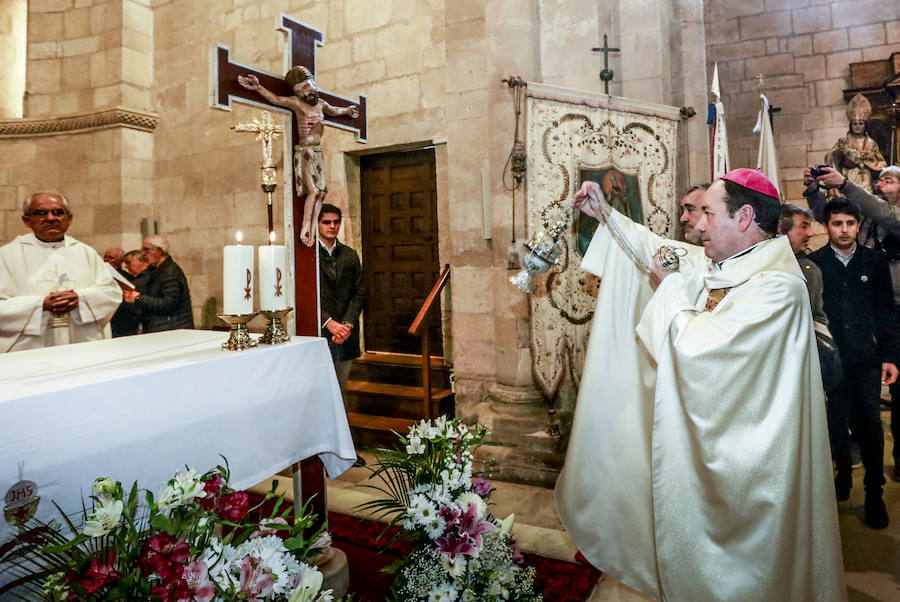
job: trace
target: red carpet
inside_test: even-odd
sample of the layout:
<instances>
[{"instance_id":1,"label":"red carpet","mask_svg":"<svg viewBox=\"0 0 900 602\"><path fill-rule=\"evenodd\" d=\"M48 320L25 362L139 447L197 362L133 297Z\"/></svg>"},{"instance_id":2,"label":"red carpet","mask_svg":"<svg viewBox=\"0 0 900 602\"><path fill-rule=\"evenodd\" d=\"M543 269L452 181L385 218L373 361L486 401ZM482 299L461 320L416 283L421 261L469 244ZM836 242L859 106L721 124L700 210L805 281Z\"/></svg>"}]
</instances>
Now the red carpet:
<instances>
[{"instance_id":1,"label":"red carpet","mask_svg":"<svg viewBox=\"0 0 900 602\"><path fill-rule=\"evenodd\" d=\"M350 593L354 594L354 602L382 602L391 583L391 576L383 574L380 570L397 560L400 556L411 551L407 542L400 542L388 547L387 545L396 529L387 532L379 539L384 528L384 524L329 512L329 527L334 547L341 549L347 555L350 572ZM551 559L525 553L525 563L536 568L535 587L543 593L547 602L578 602L586 599L601 573L590 566Z\"/></svg>"}]
</instances>

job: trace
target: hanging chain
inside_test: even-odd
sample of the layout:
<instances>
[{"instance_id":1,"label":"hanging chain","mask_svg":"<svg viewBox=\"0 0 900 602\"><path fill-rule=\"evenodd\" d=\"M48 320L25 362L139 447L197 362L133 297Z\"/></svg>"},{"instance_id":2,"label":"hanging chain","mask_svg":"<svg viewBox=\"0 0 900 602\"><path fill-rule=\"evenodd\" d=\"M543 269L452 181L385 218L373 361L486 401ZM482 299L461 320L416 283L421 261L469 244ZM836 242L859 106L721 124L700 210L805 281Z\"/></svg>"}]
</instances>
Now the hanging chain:
<instances>
[{"instance_id":1,"label":"hanging chain","mask_svg":"<svg viewBox=\"0 0 900 602\"><path fill-rule=\"evenodd\" d=\"M512 193L512 241L515 242L515 206L516 202L515 195L516 190L522 185L527 169L527 156L526 147L520 136L521 103L527 83L518 75L510 75L507 79L500 80L513 90L513 104L515 116L515 128L513 145L503 170L502 180L504 188Z\"/></svg>"}]
</instances>

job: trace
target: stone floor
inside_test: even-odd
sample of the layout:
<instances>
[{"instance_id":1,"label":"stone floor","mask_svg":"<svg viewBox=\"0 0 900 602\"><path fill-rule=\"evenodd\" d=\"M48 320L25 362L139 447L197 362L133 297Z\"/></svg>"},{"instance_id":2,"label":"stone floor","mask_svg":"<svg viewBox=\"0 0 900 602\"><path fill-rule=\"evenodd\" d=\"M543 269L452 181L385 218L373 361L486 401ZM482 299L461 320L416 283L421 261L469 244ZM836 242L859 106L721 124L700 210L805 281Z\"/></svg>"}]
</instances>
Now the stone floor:
<instances>
[{"instance_id":1,"label":"stone floor","mask_svg":"<svg viewBox=\"0 0 900 602\"><path fill-rule=\"evenodd\" d=\"M839 504L839 516L849 600L853 602L900 601L900 483L888 479L885 491L885 499L892 522L886 530L878 531L868 528L863 521L862 469L854 471L854 486L850 500ZM576 549L561 525L555 510L553 490L510 483L494 482L496 490L492 497L494 514L503 517L515 512L517 521L513 532L523 550L562 560L573 560ZM372 497L372 491L360 486L370 475L365 468L353 468L328 485L328 510L364 517L355 507ZM629 602L647 599L613 579L602 578L589 599L594 602ZM890 452L894 443L886 429L885 471L893 470ZM882 419L889 424L889 416L885 411ZM362 454L370 462L372 456Z\"/></svg>"}]
</instances>

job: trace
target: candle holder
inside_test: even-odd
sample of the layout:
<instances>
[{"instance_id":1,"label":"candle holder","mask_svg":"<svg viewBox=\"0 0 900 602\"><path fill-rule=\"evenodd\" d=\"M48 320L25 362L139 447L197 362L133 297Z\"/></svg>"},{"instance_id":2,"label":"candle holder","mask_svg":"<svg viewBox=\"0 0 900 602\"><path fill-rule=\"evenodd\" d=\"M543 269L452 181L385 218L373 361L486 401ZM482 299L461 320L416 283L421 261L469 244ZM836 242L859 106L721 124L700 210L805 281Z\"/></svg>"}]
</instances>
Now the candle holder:
<instances>
[{"instance_id":1,"label":"candle holder","mask_svg":"<svg viewBox=\"0 0 900 602\"><path fill-rule=\"evenodd\" d=\"M218 317L230 326L230 332L228 340L220 346L223 350L236 351L240 351L258 346L257 342L250 337L248 332L247 325L259 312L248 313L250 314L236 315L232 315L218 314Z\"/></svg>"},{"instance_id":2,"label":"candle holder","mask_svg":"<svg viewBox=\"0 0 900 602\"><path fill-rule=\"evenodd\" d=\"M282 321L294 308L287 308L280 310L261 310L260 313L267 318L267 324L263 335L259 340L260 344L275 345L290 341L290 336L285 329Z\"/></svg>"}]
</instances>

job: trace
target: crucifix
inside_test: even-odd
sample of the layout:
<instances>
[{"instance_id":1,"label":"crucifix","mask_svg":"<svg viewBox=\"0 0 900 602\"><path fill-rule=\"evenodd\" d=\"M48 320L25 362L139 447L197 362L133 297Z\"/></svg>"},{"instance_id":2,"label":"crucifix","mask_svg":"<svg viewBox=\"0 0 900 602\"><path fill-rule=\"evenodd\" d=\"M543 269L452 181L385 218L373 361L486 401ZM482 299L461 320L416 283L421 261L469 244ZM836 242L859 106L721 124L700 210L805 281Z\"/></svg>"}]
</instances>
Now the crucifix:
<instances>
[{"instance_id":1,"label":"crucifix","mask_svg":"<svg viewBox=\"0 0 900 602\"><path fill-rule=\"evenodd\" d=\"M212 107L230 111L232 100L242 102L278 112L289 117L291 126L292 147L300 143L293 112L268 102L256 92L244 88L238 82L238 75L254 75L263 86L280 96L292 96L294 92L280 75L271 74L231 60L229 47L217 43L213 49L213 74ZM308 284L317 281L317 250L315 246L308 247L299 240L300 227L295 222L294 233L294 257L295 313L296 335L318 336L320 332L317 288ZM324 33L282 13L278 29L287 36L287 66L306 66L314 76L316 72L316 47L323 45ZM324 121L327 125L354 132L358 142L366 142L367 126L366 96L360 95L355 101L324 90L319 90L319 97L331 104L344 104L349 102L358 106L358 116L325 116ZM304 214L304 199L294 184L292 193L294 221Z\"/></svg>"},{"instance_id":2,"label":"crucifix","mask_svg":"<svg viewBox=\"0 0 900 602\"><path fill-rule=\"evenodd\" d=\"M255 119L249 123L239 123L231 126L235 131L257 133L256 140L262 142L263 162L261 166L261 187L267 195L268 237L271 245L274 234L273 207L272 194L277 186L275 165L272 158L272 145L273 139L283 133L283 127L273 123L270 111L263 111L262 120Z\"/></svg>"},{"instance_id":3,"label":"crucifix","mask_svg":"<svg viewBox=\"0 0 900 602\"><path fill-rule=\"evenodd\" d=\"M610 52L620 52L619 48L608 47L608 38L607 34L604 34L603 39L603 46L592 48L592 51L597 52L602 52L604 55L604 67L599 76L604 83L604 93L608 95L609 93L609 82L613 79L614 71L609 68L608 60Z\"/></svg>"},{"instance_id":4,"label":"crucifix","mask_svg":"<svg viewBox=\"0 0 900 602\"><path fill-rule=\"evenodd\" d=\"M238 82L238 76L252 75L264 86L275 94L289 97L295 92L281 77L230 60L228 46L215 44L212 58L213 74L212 107L230 111L232 99L270 110L278 111L290 119L292 146L297 146L300 141L294 112L267 101L256 92L244 88ZM318 301L317 270L318 245L306 246L299 239L298 217L304 215L304 198L297 189L296 178L292 186L292 201L294 220L294 240L295 331L297 335L320 336L320 325ZM305 66L314 78L316 73L316 47L323 45L324 37L322 32L282 13L278 29L286 34L288 54L286 62L288 67ZM298 516L304 500L312 496L312 510L323 520L326 515L324 475L321 461L315 456L291 467L294 487L294 506ZM356 115L324 116L324 124L355 132L358 142L365 142L367 134L366 97L361 95L354 101L320 89L319 97L331 104L351 103L359 107Z\"/></svg>"}]
</instances>

